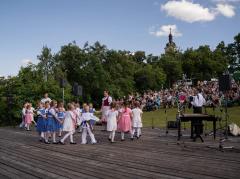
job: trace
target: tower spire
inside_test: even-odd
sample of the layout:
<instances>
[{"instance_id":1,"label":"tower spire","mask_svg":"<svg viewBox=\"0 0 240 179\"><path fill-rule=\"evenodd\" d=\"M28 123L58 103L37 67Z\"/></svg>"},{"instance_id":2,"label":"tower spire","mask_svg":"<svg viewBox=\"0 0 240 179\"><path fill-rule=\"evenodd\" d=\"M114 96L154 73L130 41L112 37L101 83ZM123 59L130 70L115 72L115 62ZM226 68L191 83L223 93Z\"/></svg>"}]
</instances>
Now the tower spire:
<instances>
[{"instance_id":1,"label":"tower spire","mask_svg":"<svg viewBox=\"0 0 240 179\"><path fill-rule=\"evenodd\" d=\"M170 28L169 41L169 42L171 45L173 41L173 37L171 32L171 28Z\"/></svg>"}]
</instances>

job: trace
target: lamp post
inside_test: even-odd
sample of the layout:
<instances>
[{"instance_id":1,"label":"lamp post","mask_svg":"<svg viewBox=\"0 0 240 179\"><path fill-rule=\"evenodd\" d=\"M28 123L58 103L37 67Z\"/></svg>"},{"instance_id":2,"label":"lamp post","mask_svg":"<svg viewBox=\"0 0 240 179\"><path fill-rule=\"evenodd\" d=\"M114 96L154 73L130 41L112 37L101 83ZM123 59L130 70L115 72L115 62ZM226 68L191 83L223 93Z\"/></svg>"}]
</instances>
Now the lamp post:
<instances>
[{"instance_id":1,"label":"lamp post","mask_svg":"<svg viewBox=\"0 0 240 179\"><path fill-rule=\"evenodd\" d=\"M62 96L63 106L64 104L64 89L66 85L66 80L62 78L60 78L60 86L62 89Z\"/></svg>"}]
</instances>

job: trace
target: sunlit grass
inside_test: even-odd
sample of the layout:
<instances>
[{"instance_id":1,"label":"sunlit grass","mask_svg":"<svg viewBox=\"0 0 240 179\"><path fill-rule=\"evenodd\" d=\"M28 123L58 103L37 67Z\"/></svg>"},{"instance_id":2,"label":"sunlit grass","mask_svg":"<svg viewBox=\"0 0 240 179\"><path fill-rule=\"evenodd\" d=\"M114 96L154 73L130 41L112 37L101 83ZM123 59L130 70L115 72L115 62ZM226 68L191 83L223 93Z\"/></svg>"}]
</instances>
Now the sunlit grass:
<instances>
[{"instance_id":1,"label":"sunlit grass","mask_svg":"<svg viewBox=\"0 0 240 179\"><path fill-rule=\"evenodd\" d=\"M161 109L155 111L149 112L144 112L143 115L143 123L144 127L159 127L163 128L166 127L166 117L168 121L175 121L176 119L177 112L177 108L166 109L166 113L165 114L165 109L161 108ZM232 122L236 123L239 127L240 125L240 106L236 107L227 108L228 113L229 117L228 123L230 124ZM217 108L214 110L211 108L207 108L206 111L209 114L214 114L219 117L222 116L222 118L225 118L224 108L222 111L224 112L221 112L219 108ZM212 127L212 123L208 121L207 125L208 129ZM192 113L192 110L188 109L186 109L186 113ZM186 127L189 127L189 123L186 123Z\"/></svg>"}]
</instances>

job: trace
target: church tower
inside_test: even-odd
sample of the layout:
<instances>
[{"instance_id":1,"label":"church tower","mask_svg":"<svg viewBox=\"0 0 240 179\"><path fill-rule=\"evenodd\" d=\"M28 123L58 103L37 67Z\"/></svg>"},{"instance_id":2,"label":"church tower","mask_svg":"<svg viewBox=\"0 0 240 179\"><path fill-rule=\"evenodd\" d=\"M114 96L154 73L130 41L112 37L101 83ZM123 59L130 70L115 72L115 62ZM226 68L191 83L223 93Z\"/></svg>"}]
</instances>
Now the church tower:
<instances>
[{"instance_id":1,"label":"church tower","mask_svg":"<svg viewBox=\"0 0 240 179\"><path fill-rule=\"evenodd\" d=\"M165 49L165 53L172 52L176 52L177 48L175 43L173 41L173 36L171 32L171 27L170 29L170 33L168 37L169 37L169 41L166 45Z\"/></svg>"}]
</instances>

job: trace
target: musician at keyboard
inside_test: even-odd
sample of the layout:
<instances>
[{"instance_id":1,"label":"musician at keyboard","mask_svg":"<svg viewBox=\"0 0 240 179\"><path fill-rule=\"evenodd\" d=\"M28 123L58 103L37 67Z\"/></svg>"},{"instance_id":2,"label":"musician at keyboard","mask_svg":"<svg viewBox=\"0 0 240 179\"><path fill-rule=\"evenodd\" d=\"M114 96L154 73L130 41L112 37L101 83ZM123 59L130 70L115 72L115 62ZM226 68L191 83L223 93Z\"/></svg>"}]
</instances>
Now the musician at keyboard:
<instances>
[{"instance_id":1,"label":"musician at keyboard","mask_svg":"<svg viewBox=\"0 0 240 179\"><path fill-rule=\"evenodd\" d=\"M200 88L194 91L195 94L192 99L191 103L193 107L193 113L197 113L201 114L202 112L202 108L204 104L205 106L206 101L203 96L202 94L202 90Z\"/></svg>"},{"instance_id":2,"label":"musician at keyboard","mask_svg":"<svg viewBox=\"0 0 240 179\"><path fill-rule=\"evenodd\" d=\"M203 106L206 102L202 94L202 90L200 88L194 91L195 96L194 94L193 98L192 96L191 103L193 107L193 113L200 114L202 114L202 110ZM191 125L191 138L195 139L194 140L194 141L199 137L203 142L201 135L203 132L203 121L200 119L196 119L198 120L192 120Z\"/></svg>"}]
</instances>

